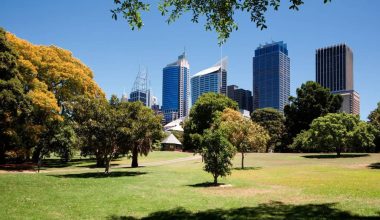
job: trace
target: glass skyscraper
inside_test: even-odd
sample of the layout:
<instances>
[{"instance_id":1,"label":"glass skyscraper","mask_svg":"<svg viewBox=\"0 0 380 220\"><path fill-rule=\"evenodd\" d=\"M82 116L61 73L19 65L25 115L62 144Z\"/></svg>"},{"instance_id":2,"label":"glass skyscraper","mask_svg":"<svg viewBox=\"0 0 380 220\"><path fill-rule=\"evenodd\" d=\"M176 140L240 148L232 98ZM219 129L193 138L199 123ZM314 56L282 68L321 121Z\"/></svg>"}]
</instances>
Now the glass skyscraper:
<instances>
[{"instance_id":1,"label":"glass skyscraper","mask_svg":"<svg viewBox=\"0 0 380 220\"><path fill-rule=\"evenodd\" d=\"M338 45L322 48L316 50L316 81L323 86L330 89L332 93L339 94L343 97L343 101L341 111L348 113L360 115L360 97L358 93L354 90L353 73L353 52L347 45L343 44Z\"/></svg>"},{"instance_id":2,"label":"glass skyscraper","mask_svg":"<svg viewBox=\"0 0 380 220\"><path fill-rule=\"evenodd\" d=\"M285 105L288 104L288 99L290 95L290 60L288 56L287 44L281 41L279 42L273 42L269 44L261 45L255 50L255 55L253 58L253 110L261 108L271 107L280 110L278 111L283 111Z\"/></svg>"},{"instance_id":3,"label":"glass skyscraper","mask_svg":"<svg viewBox=\"0 0 380 220\"><path fill-rule=\"evenodd\" d=\"M189 104L190 88L189 84L190 78L189 76L190 72L190 67L187 59L185 53L179 56L177 61L167 65L163 70L163 86L162 93L163 91L162 100L162 111L164 115L165 121L167 123L176 119L187 116L189 112Z\"/></svg>"},{"instance_id":4,"label":"glass skyscraper","mask_svg":"<svg viewBox=\"0 0 380 220\"><path fill-rule=\"evenodd\" d=\"M222 94L227 95L227 58L223 58L220 62L211 67L201 71L194 75L191 79L192 104L193 106L199 96L205 93L209 92L213 92Z\"/></svg>"}]
</instances>

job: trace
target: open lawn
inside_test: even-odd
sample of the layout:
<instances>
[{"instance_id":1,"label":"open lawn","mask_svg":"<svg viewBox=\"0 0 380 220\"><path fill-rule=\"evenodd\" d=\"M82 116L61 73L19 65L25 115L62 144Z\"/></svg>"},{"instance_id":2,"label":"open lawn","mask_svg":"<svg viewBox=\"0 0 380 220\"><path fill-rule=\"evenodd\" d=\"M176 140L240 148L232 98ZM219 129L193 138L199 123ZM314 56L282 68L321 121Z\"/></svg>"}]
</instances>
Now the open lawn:
<instances>
[{"instance_id":1,"label":"open lawn","mask_svg":"<svg viewBox=\"0 0 380 220\"><path fill-rule=\"evenodd\" d=\"M247 170L240 170L240 154L236 155L235 163L236 169L232 170L232 175L219 180L226 185L211 188L207 182L212 180L212 176L202 170L202 164L200 158L185 160L193 154L176 152L153 152L146 158L141 158L141 163L148 166L137 168L113 168L110 176L102 175L103 169L91 168L94 161L84 160L77 160L63 167L58 166L55 160L47 164L52 166L40 174L15 172L0 174L0 219L131 219L147 217L153 219L304 219L380 219L380 154L346 154L341 158L336 158L332 155L320 154L247 154L246 159ZM120 165L129 165L130 161L126 157L113 163ZM177 158L186 158L168 163L159 164L159 161L172 160Z\"/></svg>"}]
</instances>

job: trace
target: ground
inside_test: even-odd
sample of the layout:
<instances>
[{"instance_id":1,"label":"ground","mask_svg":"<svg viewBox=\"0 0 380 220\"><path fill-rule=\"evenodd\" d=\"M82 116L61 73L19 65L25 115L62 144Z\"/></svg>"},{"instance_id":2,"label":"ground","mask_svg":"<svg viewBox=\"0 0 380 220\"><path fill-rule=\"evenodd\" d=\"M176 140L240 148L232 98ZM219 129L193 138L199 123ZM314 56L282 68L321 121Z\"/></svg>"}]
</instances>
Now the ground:
<instances>
[{"instance_id":1,"label":"ground","mask_svg":"<svg viewBox=\"0 0 380 220\"><path fill-rule=\"evenodd\" d=\"M189 153L173 152L154 152L139 161L143 167L135 168L121 168L129 165L130 161L125 158L115 162L110 176L103 176L103 169L93 168L94 161L78 159L64 166L58 164L56 160L48 161L47 166L41 173L11 171L5 167L0 175L0 218L15 219L131 219L139 218L162 219L329 219L380 219L380 154L347 154L338 159L332 154L247 154L246 159L247 170L239 170L240 154L235 159L232 175L219 180L224 184L218 187L212 187L207 183L212 181L212 176L202 170L202 160Z\"/></svg>"}]
</instances>

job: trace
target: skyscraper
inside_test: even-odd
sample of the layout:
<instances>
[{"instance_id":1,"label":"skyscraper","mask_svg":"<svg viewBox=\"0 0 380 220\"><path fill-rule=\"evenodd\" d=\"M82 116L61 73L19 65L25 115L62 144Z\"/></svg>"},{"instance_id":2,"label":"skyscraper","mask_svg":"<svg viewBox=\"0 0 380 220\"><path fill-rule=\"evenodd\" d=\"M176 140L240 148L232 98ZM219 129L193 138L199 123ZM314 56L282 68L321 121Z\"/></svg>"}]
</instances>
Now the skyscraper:
<instances>
[{"instance_id":1,"label":"skyscraper","mask_svg":"<svg viewBox=\"0 0 380 220\"><path fill-rule=\"evenodd\" d=\"M261 45L255 50L255 57L253 57L253 110L261 108L270 107L283 111L285 105L288 104L288 99L290 95L290 60L288 56L287 44L281 41L279 42L273 42L269 44Z\"/></svg>"},{"instance_id":2,"label":"skyscraper","mask_svg":"<svg viewBox=\"0 0 380 220\"><path fill-rule=\"evenodd\" d=\"M238 86L234 85L231 85L227 87L227 93L228 97L237 102L240 110L245 110L251 112L252 112L252 92L249 90L239 89Z\"/></svg>"},{"instance_id":3,"label":"skyscraper","mask_svg":"<svg viewBox=\"0 0 380 220\"><path fill-rule=\"evenodd\" d=\"M354 90L353 73L353 54L351 49L347 45L343 44L322 48L316 50L316 81L323 86L330 89L332 93L342 95L343 101L341 111L348 113L355 114L360 114L360 97L358 93Z\"/></svg>"},{"instance_id":4,"label":"skyscraper","mask_svg":"<svg viewBox=\"0 0 380 220\"><path fill-rule=\"evenodd\" d=\"M227 56L219 62L213 66L203 70L192 76L191 80L192 104L194 104L198 98L200 96L205 93L209 92L213 92L222 94L227 95Z\"/></svg>"},{"instance_id":5,"label":"skyscraper","mask_svg":"<svg viewBox=\"0 0 380 220\"><path fill-rule=\"evenodd\" d=\"M185 52L179 56L177 61L167 65L163 70L163 79L162 112L163 110L165 120L167 123L178 118L184 117L188 115L189 111L189 105L190 87L189 82L190 66L186 57Z\"/></svg>"},{"instance_id":6,"label":"skyscraper","mask_svg":"<svg viewBox=\"0 0 380 220\"><path fill-rule=\"evenodd\" d=\"M150 94L149 85L148 74L145 68L139 68L139 71L137 75L135 80L134 85L130 94L128 101L131 102L139 101L143 103L145 106L150 107Z\"/></svg>"}]
</instances>

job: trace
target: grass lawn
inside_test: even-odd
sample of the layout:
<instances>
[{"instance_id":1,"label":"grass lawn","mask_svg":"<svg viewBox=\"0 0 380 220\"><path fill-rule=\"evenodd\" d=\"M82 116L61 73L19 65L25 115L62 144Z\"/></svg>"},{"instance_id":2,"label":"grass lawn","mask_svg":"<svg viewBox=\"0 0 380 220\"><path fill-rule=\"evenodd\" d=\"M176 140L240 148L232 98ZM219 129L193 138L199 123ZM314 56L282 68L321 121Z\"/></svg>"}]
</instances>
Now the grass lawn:
<instances>
[{"instance_id":1,"label":"grass lawn","mask_svg":"<svg viewBox=\"0 0 380 220\"><path fill-rule=\"evenodd\" d=\"M103 169L82 169L91 165L92 161L79 160L64 167L47 168L45 173L14 173L0 174L0 219L132 219L146 217L152 219L301 219L380 219L380 154L348 154L338 159L331 155L319 154L248 154L245 158L247 170L239 170L240 157L239 153L234 162L236 167L228 177L219 180L226 185L219 187L208 187L206 183L212 180L212 176L202 170L202 164L199 159L156 166L149 166L138 168L113 168L110 176L102 176ZM145 163L189 157L193 154L176 152L153 152L146 158L141 158L141 163ZM120 165L131 163L126 157L114 163Z\"/></svg>"}]
</instances>

